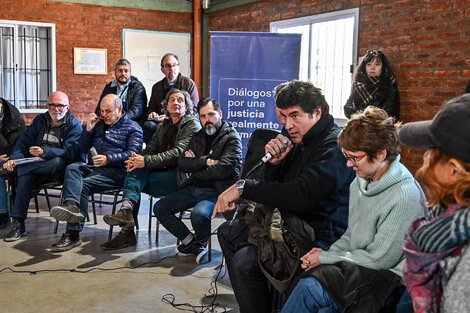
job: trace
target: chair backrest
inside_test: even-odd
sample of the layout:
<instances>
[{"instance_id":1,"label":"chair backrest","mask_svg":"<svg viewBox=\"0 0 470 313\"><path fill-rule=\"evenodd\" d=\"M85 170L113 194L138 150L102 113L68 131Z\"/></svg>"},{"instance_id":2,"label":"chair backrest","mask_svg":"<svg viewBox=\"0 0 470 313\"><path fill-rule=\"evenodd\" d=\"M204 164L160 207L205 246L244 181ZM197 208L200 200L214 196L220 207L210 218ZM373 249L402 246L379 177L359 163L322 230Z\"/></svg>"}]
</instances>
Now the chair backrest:
<instances>
[{"instance_id":1,"label":"chair backrest","mask_svg":"<svg viewBox=\"0 0 470 313\"><path fill-rule=\"evenodd\" d=\"M256 129L252 134L249 140L247 148L247 152L243 161L240 177L243 178L247 178L246 175L250 172L249 178L259 178L260 172L261 167L250 173L251 170L259 163L261 159L265 154L265 146L269 141L277 136L280 132L276 130L266 129Z\"/></svg>"}]
</instances>

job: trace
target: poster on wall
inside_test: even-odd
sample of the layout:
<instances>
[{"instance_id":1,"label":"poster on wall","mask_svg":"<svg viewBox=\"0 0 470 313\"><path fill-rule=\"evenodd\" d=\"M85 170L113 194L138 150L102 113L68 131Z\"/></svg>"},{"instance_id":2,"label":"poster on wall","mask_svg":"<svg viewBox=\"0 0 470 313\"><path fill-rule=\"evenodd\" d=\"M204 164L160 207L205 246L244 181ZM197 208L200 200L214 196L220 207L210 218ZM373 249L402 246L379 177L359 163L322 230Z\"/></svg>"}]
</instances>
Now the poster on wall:
<instances>
[{"instance_id":1,"label":"poster on wall","mask_svg":"<svg viewBox=\"0 0 470 313\"><path fill-rule=\"evenodd\" d=\"M274 88L281 83L298 78L301 42L301 34L293 34L263 33L255 32L210 32L210 97L220 100L224 119L230 122L238 131L242 139L243 149L243 155L245 155L248 142L252 132L256 129L264 128L280 130L282 128L277 119L275 109Z\"/></svg>"}]
</instances>

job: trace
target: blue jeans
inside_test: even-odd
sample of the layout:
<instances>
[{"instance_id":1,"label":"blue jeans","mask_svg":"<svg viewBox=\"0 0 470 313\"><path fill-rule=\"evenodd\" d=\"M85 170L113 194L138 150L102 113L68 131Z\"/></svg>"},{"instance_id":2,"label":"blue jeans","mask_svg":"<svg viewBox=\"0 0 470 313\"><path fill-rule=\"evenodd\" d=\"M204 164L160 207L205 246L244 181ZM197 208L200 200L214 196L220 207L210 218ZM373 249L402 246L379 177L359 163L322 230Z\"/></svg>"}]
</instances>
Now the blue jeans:
<instances>
[{"instance_id":1,"label":"blue jeans","mask_svg":"<svg viewBox=\"0 0 470 313\"><path fill-rule=\"evenodd\" d=\"M217 191L213 188L200 188L189 185L180 190L169 194L155 203L153 210L157 218L166 229L181 241L189 235L190 231L186 226L175 214L183 211L189 208L194 207L191 214L191 222L197 240L204 243L209 238L211 231L211 217L218 195Z\"/></svg>"},{"instance_id":2,"label":"blue jeans","mask_svg":"<svg viewBox=\"0 0 470 313\"><path fill-rule=\"evenodd\" d=\"M258 247L248 243L248 229L247 220L243 219L237 219L232 221L227 221L220 225L217 232L218 239L224 256L234 294L239 306L239 313L250 313L254 312L261 313L271 313L271 302L272 298L269 292L268 282L261 270L258 263Z\"/></svg>"},{"instance_id":3,"label":"blue jeans","mask_svg":"<svg viewBox=\"0 0 470 313\"><path fill-rule=\"evenodd\" d=\"M97 167L81 162L77 162L67 166L64 177L63 194L63 201L72 201L78 204L83 215L87 217L88 209L88 202L89 198L92 193L98 193L113 189L122 188L127 173L121 168L105 167ZM66 230L81 231L83 230L84 222L80 223L67 223Z\"/></svg>"},{"instance_id":4,"label":"blue jeans","mask_svg":"<svg viewBox=\"0 0 470 313\"><path fill-rule=\"evenodd\" d=\"M16 168L17 182L15 201L12 208L11 215L14 218L26 219L27 215L27 212L34 187L42 183L46 183L55 180L60 181L62 180L66 164L65 160L60 157L55 157L55 158L42 162L20 165Z\"/></svg>"},{"instance_id":5,"label":"blue jeans","mask_svg":"<svg viewBox=\"0 0 470 313\"><path fill-rule=\"evenodd\" d=\"M308 313L312 312L327 313L336 313L341 311L328 293L316 279L312 277L308 277L300 280L289 297L281 313Z\"/></svg>"},{"instance_id":6,"label":"blue jeans","mask_svg":"<svg viewBox=\"0 0 470 313\"><path fill-rule=\"evenodd\" d=\"M143 134L143 141L147 144L149 143L155 132L157 128L157 127L160 123L157 122L152 120L146 120L142 126Z\"/></svg>"},{"instance_id":7,"label":"blue jeans","mask_svg":"<svg viewBox=\"0 0 470 313\"><path fill-rule=\"evenodd\" d=\"M0 179L0 214L7 213L7 198L6 185L5 181L1 176Z\"/></svg>"},{"instance_id":8,"label":"blue jeans","mask_svg":"<svg viewBox=\"0 0 470 313\"><path fill-rule=\"evenodd\" d=\"M165 171L153 171L146 168L139 168L127 174L124 185L123 199L128 199L136 202L140 199L140 195L142 191L156 197L164 196L172 192L176 191L177 187L176 183L175 170L173 169Z\"/></svg>"}]
</instances>

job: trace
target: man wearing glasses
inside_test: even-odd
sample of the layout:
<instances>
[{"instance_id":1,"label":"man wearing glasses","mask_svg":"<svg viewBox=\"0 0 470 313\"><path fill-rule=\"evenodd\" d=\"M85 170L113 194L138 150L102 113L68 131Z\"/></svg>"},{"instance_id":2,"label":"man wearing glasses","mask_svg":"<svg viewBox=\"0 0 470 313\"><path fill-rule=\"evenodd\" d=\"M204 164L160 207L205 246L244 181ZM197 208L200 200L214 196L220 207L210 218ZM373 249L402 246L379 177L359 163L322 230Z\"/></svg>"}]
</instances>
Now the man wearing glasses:
<instances>
[{"instance_id":1,"label":"man wearing glasses","mask_svg":"<svg viewBox=\"0 0 470 313\"><path fill-rule=\"evenodd\" d=\"M122 102L124 111L130 119L139 122L144 116L145 110L147 103L147 97L145 88L141 82L134 76L132 76L131 65L129 61L125 59L119 59L115 66L115 80L106 84L103 90L97 107L95 111L96 115L100 115L100 105L104 97L109 94L114 94L118 96Z\"/></svg>"},{"instance_id":2,"label":"man wearing glasses","mask_svg":"<svg viewBox=\"0 0 470 313\"><path fill-rule=\"evenodd\" d=\"M25 221L30 200L34 186L42 183L62 180L66 165L77 160L79 155L78 150L78 140L82 131L81 123L69 112L69 100L67 95L61 91L51 92L48 101L48 112L40 114L34 118L33 122L19 138L15 144L9 160L2 167L17 176L17 186L15 200L11 212L13 220L13 225L4 240L8 242L17 240L26 235ZM28 157L38 157L42 160L35 163L16 165L17 160Z\"/></svg>"},{"instance_id":3,"label":"man wearing glasses","mask_svg":"<svg viewBox=\"0 0 470 313\"><path fill-rule=\"evenodd\" d=\"M161 60L161 70L165 77L160 81L153 85L151 95L146 114L147 119L143 125L144 142L148 143L152 137L158 124L165 118L162 102L165 98L169 90L175 88L181 90L187 91L190 95L192 101L195 105L199 102L199 98L196 84L190 78L183 76L180 72L180 65L178 55L171 53L166 53Z\"/></svg>"}]
</instances>

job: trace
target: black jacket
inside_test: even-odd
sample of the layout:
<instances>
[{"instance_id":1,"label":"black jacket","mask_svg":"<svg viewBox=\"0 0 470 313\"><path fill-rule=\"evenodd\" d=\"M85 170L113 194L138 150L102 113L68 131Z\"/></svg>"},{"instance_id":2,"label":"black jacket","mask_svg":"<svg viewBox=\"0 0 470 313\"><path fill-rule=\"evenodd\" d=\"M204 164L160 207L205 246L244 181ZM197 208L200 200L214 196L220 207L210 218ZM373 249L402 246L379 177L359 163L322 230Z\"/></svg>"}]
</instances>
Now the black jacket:
<instances>
[{"instance_id":1,"label":"black jacket","mask_svg":"<svg viewBox=\"0 0 470 313\"><path fill-rule=\"evenodd\" d=\"M0 99L3 104L3 109L4 115L0 133L0 155L5 154L10 155L11 152L16 141L19 137L26 129L24 120L22 118L19 110L10 103L1 97Z\"/></svg>"},{"instance_id":2,"label":"black jacket","mask_svg":"<svg viewBox=\"0 0 470 313\"><path fill-rule=\"evenodd\" d=\"M151 96L149 102L148 107L145 114L145 119L151 112L156 112L160 115L164 113L162 102L165 98L167 93L169 90L168 82L166 76L162 80L154 84L152 88ZM195 107L197 106L199 99L198 91L195 82L189 78L184 76L180 73L179 73L174 84L174 88L187 91L189 93Z\"/></svg>"},{"instance_id":3,"label":"black jacket","mask_svg":"<svg viewBox=\"0 0 470 313\"><path fill-rule=\"evenodd\" d=\"M403 285L400 277L389 270L376 270L363 267L346 261L342 261L334 264L321 264L305 273L300 278L311 276L315 277L327 291L341 309L341 312L350 313L360 313L365 312L369 313L390 312L395 312L395 308L384 309L387 305L387 299L398 289Z\"/></svg>"},{"instance_id":4,"label":"black jacket","mask_svg":"<svg viewBox=\"0 0 470 313\"><path fill-rule=\"evenodd\" d=\"M303 144L296 145L279 165L267 165L265 180L246 179L242 198L271 206L289 214L296 215L311 225L315 231L316 238L329 246L341 236L346 229L348 220L349 186L355 176L354 171L346 166L346 160L337 144L337 137L340 131L339 127L335 125L332 115L327 115L322 117L304 137Z\"/></svg>"},{"instance_id":5,"label":"black jacket","mask_svg":"<svg viewBox=\"0 0 470 313\"><path fill-rule=\"evenodd\" d=\"M123 108L126 113L130 119L139 122L144 118L144 114L147 104L147 97L146 93L145 88L141 82L135 77L131 75L131 80L129 84L125 103L123 103L124 107ZM109 82L104 88L99 100L98 105L95 111L96 115L100 115L100 104L102 100L106 95L111 94L117 94L117 86L111 87L112 82Z\"/></svg>"},{"instance_id":6,"label":"black jacket","mask_svg":"<svg viewBox=\"0 0 470 313\"><path fill-rule=\"evenodd\" d=\"M214 189L221 193L235 182L239 177L241 165L242 147L240 136L233 126L227 122L223 121L221 128L212 142L209 155L205 155L206 147L206 135L203 128L194 134L191 139L186 150L190 150L194 152L197 157L180 157L178 160L178 167L185 172L192 173L191 179L196 178L202 180L208 180L212 182ZM208 167L206 163L207 158L218 160L218 164Z\"/></svg>"}]
</instances>

